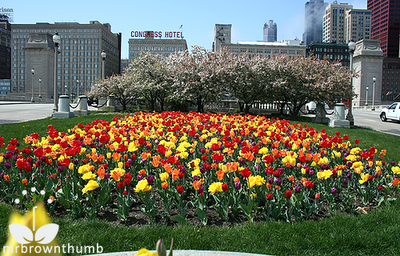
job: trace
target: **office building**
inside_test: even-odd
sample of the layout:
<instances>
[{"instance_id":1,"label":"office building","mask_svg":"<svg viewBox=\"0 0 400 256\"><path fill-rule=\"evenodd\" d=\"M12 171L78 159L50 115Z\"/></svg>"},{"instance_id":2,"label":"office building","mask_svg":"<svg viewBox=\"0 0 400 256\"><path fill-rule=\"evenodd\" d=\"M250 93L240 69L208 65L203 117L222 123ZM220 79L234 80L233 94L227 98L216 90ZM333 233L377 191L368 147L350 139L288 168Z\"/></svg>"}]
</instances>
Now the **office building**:
<instances>
[{"instance_id":1,"label":"office building","mask_svg":"<svg viewBox=\"0 0 400 256\"><path fill-rule=\"evenodd\" d=\"M120 73L123 74L125 69L128 67L130 62L129 63L129 59L121 59L121 62Z\"/></svg>"},{"instance_id":2,"label":"office building","mask_svg":"<svg viewBox=\"0 0 400 256\"><path fill-rule=\"evenodd\" d=\"M213 51L218 51L224 47L228 49L231 53L237 54L260 55L267 57L274 55L284 54L291 58L295 56L305 56L306 52L306 48L299 39L289 40L283 40L280 42L266 42L260 41L256 42L240 41L236 43L231 43L231 24L216 24L214 31L215 31L214 38L213 47Z\"/></svg>"},{"instance_id":3,"label":"office building","mask_svg":"<svg viewBox=\"0 0 400 256\"><path fill-rule=\"evenodd\" d=\"M312 55L319 59L323 59L331 61L339 61L344 66L345 66L349 67L350 63L350 59L348 45L346 44L323 43L322 42L318 43L317 43L318 42L314 42L310 44L306 47L307 56Z\"/></svg>"},{"instance_id":4,"label":"office building","mask_svg":"<svg viewBox=\"0 0 400 256\"><path fill-rule=\"evenodd\" d=\"M385 55L389 57L399 57L399 46L400 12L400 2L392 0L367 0L367 9L372 10L372 39L381 40L381 47Z\"/></svg>"},{"instance_id":5,"label":"office building","mask_svg":"<svg viewBox=\"0 0 400 256\"><path fill-rule=\"evenodd\" d=\"M7 19L4 20L0 19L0 79L10 79L11 77L11 26Z\"/></svg>"},{"instance_id":6,"label":"office building","mask_svg":"<svg viewBox=\"0 0 400 256\"><path fill-rule=\"evenodd\" d=\"M263 41L266 42L277 42L277 27L276 23L273 22L273 20L268 20L268 22L264 24L263 31Z\"/></svg>"},{"instance_id":7,"label":"office building","mask_svg":"<svg viewBox=\"0 0 400 256\"><path fill-rule=\"evenodd\" d=\"M365 39L371 39L371 21L372 11L364 9L351 9L345 11L344 30L344 43L347 43L351 41L356 42Z\"/></svg>"},{"instance_id":8,"label":"office building","mask_svg":"<svg viewBox=\"0 0 400 256\"><path fill-rule=\"evenodd\" d=\"M132 31L131 36L136 38L130 38L128 44L129 42L129 63L135 58L139 56L142 51L148 51L168 57L172 53L179 51L184 51L188 49L186 40L181 32L171 32L149 31Z\"/></svg>"},{"instance_id":9,"label":"office building","mask_svg":"<svg viewBox=\"0 0 400 256\"><path fill-rule=\"evenodd\" d=\"M303 36L303 41L305 45L307 45L313 42L322 42L323 28L323 17L325 13L325 10L329 3L325 3L324 0L311 0L305 4L305 30Z\"/></svg>"},{"instance_id":10,"label":"office building","mask_svg":"<svg viewBox=\"0 0 400 256\"><path fill-rule=\"evenodd\" d=\"M116 34L111 31L111 25L107 23L102 24L97 21L92 21L88 24L82 24L75 22L65 22L26 24L12 24L11 27L12 38L11 42L12 54L11 92L15 94L19 94L20 99L24 94L29 100L32 89L31 69L35 68L33 92L32 95L38 95L40 89L42 89L43 101L52 101L53 93L44 91L38 84L36 80L50 77L54 72L49 65L52 61L50 56L47 56L47 52L51 52L54 59L54 44L51 36L57 32L61 38L57 60L57 88L58 94L65 94L69 95L73 98L80 94L91 90L92 84L102 77L102 59L101 54L103 50L106 54L104 61L104 76L106 77L120 73L121 47L121 34ZM52 78L42 85L50 89L50 85L54 80ZM50 60L44 63L41 56ZM36 48L39 42L43 43L37 50ZM37 53L39 49L44 54L38 55Z\"/></svg>"},{"instance_id":11,"label":"office building","mask_svg":"<svg viewBox=\"0 0 400 256\"><path fill-rule=\"evenodd\" d=\"M400 13L400 2L392 0L367 0L367 8L372 11L371 26L372 29L371 34L372 39L380 40L380 44L383 54L387 57L383 60L382 83L382 92L381 94L382 100L391 101L395 99L398 100L400 91L399 80L400 65L399 52Z\"/></svg>"},{"instance_id":12,"label":"office building","mask_svg":"<svg viewBox=\"0 0 400 256\"><path fill-rule=\"evenodd\" d=\"M325 13L323 19L323 42L328 43L333 43L342 44L346 43L344 35L344 30L345 12L352 9L354 7L346 3L337 3L337 1L333 1L335 2L326 7Z\"/></svg>"}]
</instances>

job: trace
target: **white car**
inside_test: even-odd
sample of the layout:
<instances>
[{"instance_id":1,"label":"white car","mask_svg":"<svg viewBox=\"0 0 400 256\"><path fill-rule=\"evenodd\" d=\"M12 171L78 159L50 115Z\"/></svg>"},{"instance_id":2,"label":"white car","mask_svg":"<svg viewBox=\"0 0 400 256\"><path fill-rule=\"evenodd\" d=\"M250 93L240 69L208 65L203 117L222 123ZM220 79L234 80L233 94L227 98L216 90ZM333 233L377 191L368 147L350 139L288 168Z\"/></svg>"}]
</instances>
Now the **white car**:
<instances>
[{"instance_id":1,"label":"white car","mask_svg":"<svg viewBox=\"0 0 400 256\"><path fill-rule=\"evenodd\" d=\"M389 119L397 121L400 121L400 102L396 102L387 107L386 107L381 110L380 117L381 121L385 122L386 121Z\"/></svg>"},{"instance_id":2,"label":"white car","mask_svg":"<svg viewBox=\"0 0 400 256\"><path fill-rule=\"evenodd\" d=\"M313 113L315 113L316 107L316 102L312 101L305 104L305 109L308 114ZM329 110L329 107L325 102L324 106L325 104L325 110Z\"/></svg>"}]
</instances>

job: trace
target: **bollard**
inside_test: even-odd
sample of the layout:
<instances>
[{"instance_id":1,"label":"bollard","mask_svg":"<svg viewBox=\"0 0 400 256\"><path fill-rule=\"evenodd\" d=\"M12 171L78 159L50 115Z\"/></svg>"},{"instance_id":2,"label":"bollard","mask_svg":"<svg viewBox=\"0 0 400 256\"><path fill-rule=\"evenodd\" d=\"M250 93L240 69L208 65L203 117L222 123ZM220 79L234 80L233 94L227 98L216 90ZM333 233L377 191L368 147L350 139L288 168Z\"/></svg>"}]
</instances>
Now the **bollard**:
<instances>
[{"instance_id":1,"label":"bollard","mask_svg":"<svg viewBox=\"0 0 400 256\"><path fill-rule=\"evenodd\" d=\"M74 115L78 116L82 115L86 115L90 114L90 111L88 110L87 97L88 96L82 95L80 96L79 97L79 106L78 104L77 110L74 111Z\"/></svg>"},{"instance_id":2,"label":"bollard","mask_svg":"<svg viewBox=\"0 0 400 256\"><path fill-rule=\"evenodd\" d=\"M70 112L69 100L69 96L67 95L61 95L59 98L59 111L53 113L53 118L69 118L74 116L74 112Z\"/></svg>"},{"instance_id":3,"label":"bollard","mask_svg":"<svg viewBox=\"0 0 400 256\"><path fill-rule=\"evenodd\" d=\"M329 126L331 127L335 127L350 128L350 124L349 120L346 120L345 113L345 104L341 103L336 103L334 109L334 115L333 119L330 120Z\"/></svg>"},{"instance_id":4,"label":"bollard","mask_svg":"<svg viewBox=\"0 0 400 256\"><path fill-rule=\"evenodd\" d=\"M59 112L69 112L69 96L67 95L61 95L59 98Z\"/></svg>"},{"instance_id":5,"label":"bollard","mask_svg":"<svg viewBox=\"0 0 400 256\"><path fill-rule=\"evenodd\" d=\"M334 109L334 118L338 120L345 120L345 105L342 103L336 103Z\"/></svg>"},{"instance_id":6,"label":"bollard","mask_svg":"<svg viewBox=\"0 0 400 256\"><path fill-rule=\"evenodd\" d=\"M317 103L316 110L316 115L313 119L312 117L312 122L317 123L323 123L328 124L329 122L329 118L326 117L326 113L325 111L324 104L320 103Z\"/></svg>"}]
</instances>

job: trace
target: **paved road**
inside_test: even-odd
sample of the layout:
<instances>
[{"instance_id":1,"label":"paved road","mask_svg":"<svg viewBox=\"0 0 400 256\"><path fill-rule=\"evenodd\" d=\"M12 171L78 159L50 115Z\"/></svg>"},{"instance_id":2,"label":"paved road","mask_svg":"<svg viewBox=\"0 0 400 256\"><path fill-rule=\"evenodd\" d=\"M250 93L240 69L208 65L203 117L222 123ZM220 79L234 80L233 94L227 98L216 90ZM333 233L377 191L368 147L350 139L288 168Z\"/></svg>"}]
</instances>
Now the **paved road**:
<instances>
[{"instance_id":1,"label":"paved road","mask_svg":"<svg viewBox=\"0 0 400 256\"><path fill-rule=\"evenodd\" d=\"M379 131L400 136L400 122L396 122L392 121L383 122L381 121L379 116L380 112L380 109L376 109L375 111L367 110L354 110L353 112L354 118L354 122L355 126L362 127Z\"/></svg>"},{"instance_id":2,"label":"paved road","mask_svg":"<svg viewBox=\"0 0 400 256\"><path fill-rule=\"evenodd\" d=\"M51 116L53 112L53 104L24 103L18 102L0 102L0 124L9 123L15 123L28 121L33 120L46 118Z\"/></svg>"}]
</instances>

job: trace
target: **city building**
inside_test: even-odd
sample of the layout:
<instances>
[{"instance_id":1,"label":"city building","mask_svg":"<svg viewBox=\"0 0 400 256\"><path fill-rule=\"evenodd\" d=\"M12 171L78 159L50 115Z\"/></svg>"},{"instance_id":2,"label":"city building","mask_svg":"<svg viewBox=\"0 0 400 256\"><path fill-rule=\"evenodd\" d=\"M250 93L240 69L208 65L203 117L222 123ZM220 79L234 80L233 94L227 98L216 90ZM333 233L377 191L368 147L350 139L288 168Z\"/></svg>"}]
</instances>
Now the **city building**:
<instances>
[{"instance_id":1,"label":"city building","mask_svg":"<svg viewBox=\"0 0 400 256\"><path fill-rule=\"evenodd\" d=\"M49 75L55 72L47 69L55 68L49 66L49 61L53 62L47 52L51 52L54 59L54 43L51 36L57 32L61 39L58 50L59 52L57 59L57 88L58 94L65 94L75 97L78 95L91 90L92 84L102 77L102 69L103 59L101 55L103 50L106 54L104 61L104 75L105 77L120 73L121 51L121 33L116 34L111 31L111 25L107 23L103 24L97 21L90 21L90 24L82 24L75 22L65 22L26 24L11 24L11 31L12 38L11 43L12 52L11 61L12 66L11 79L11 92L18 95L21 100L25 94L26 99L31 99L31 91L33 96L38 97L40 89L47 88L51 88L50 84L55 80ZM51 92L42 91L43 101L51 101L53 97ZM51 77L51 82L50 80L43 84L44 87L37 86L38 79L44 79L43 74L46 78ZM35 69L35 73L31 75L31 69ZM35 49L40 41L42 45ZM44 63L43 58L50 60ZM30 78L34 75L34 80ZM32 91L32 81L34 90ZM40 50L41 55L37 54Z\"/></svg>"},{"instance_id":2,"label":"city building","mask_svg":"<svg viewBox=\"0 0 400 256\"><path fill-rule=\"evenodd\" d=\"M319 59L326 59L330 61L340 61L344 67L345 66L350 67L350 59L348 45L346 44L323 43L322 43L313 42L307 46L306 50L307 56L312 55Z\"/></svg>"},{"instance_id":3,"label":"city building","mask_svg":"<svg viewBox=\"0 0 400 256\"><path fill-rule=\"evenodd\" d=\"M380 44L385 56L399 58L399 40L400 18L400 2L392 0L367 0L367 9L372 10L372 39L379 40L382 42Z\"/></svg>"},{"instance_id":4,"label":"city building","mask_svg":"<svg viewBox=\"0 0 400 256\"><path fill-rule=\"evenodd\" d=\"M274 20L268 20L268 22L264 24L263 31L263 41L266 42L277 42L277 24L272 21Z\"/></svg>"},{"instance_id":5,"label":"city building","mask_svg":"<svg viewBox=\"0 0 400 256\"><path fill-rule=\"evenodd\" d=\"M352 9L354 5L350 5L346 3L338 3L335 0L333 3L326 7L325 13L323 19L323 42L328 43L333 43L342 44L346 43L344 35L345 12Z\"/></svg>"},{"instance_id":6,"label":"city building","mask_svg":"<svg viewBox=\"0 0 400 256\"><path fill-rule=\"evenodd\" d=\"M135 58L139 56L142 51L151 51L156 54L160 54L167 57L172 53L179 51L184 51L188 49L186 39L184 39L182 32L176 32L146 31L132 31L130 36L135 38L129 38L129 63Z\"/></svg>"},{"instance_id":7,"label":"city building","mask_svg":"<svg viewBox=\"0 0 400 256\"><path fill-rule=\"evenodd\" d=\"M371 39L371 21L372 11L364 9L351 9L345 11L344 28L344 42L347 43L351 41L355 42L359 41L363 39Z\"/></svg>"},{"instance_id":8,"label":"city building","mask_svg":"<svg viewBox=\"0 0 400 256\"><path fill-rule=\"evenodd\" d=\"M6 95L10 92L11 84L11 80L9 79L0 79L0 95Z\"/></svg>"},{"instance_id":9,"label":"city building","mask_svg":"<svg viewBox=\"0 0 400 256\"><path fill-rule=\"evenodd\" d=\"M305 5L305 30L303 36L303 41L305 45L307 45L313 42L322 42L323 28L323 17L325 13L325 10L329 3L325 3L324 0L309 0Z\"/></svg>"},{"instance_id":10,"label":"city building","mask_svg":"<svg viewBox=\"0 0 400 256\"><path fill-rule=\"evenodd\" d=\"M11 26L8 20L1 20L0 18L0 79L10 79L11 77Z\"/></svg>"},{"instance_id":11,"label":"city building","mask_svg":"<svg viewBox=\"0 0 400 256\"><path fill-rule=\"evenodd\" d=\"M399 42L400 20L400 2L392 0L367 0L367 8L372 11L371 26L371 38L373 39L380 40L380 46L383 52L386 57L383 61L382 80L382 86L381 99L387 101L398 100L400 91L399 82L400 63L399 54Z\"/></svg>"},{"instance_id":12,"label":"city building","mask_svg":"<svg viewBox=\"0 0 400 256\"><path fill-rule=\"evenodd\" d=\"M129 63L129 59L121 59L121 64L120 73L123 74L125 68L126 69L128 67L130 62Z\"/></svg>"},{"instance_id":13,"label":"city building","mask_svg":"<svg viewBox=\"0 0 400 256\"><path fill-rule=\"evenodd\" d=\"M231 53L238 54L260 55L268 57L272 55L285 54L290 58L300 55L305 57L306 51L306 46L302 44L299 39L289 40L283 40L280 42L266 42L260 41L256 42L240 41L236 43L231 43L231 24L216 24L214 29L215 35L214 33L213 51L219 51L222 47L226 47Z\"/></svg>"}]
</instances>

